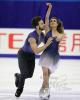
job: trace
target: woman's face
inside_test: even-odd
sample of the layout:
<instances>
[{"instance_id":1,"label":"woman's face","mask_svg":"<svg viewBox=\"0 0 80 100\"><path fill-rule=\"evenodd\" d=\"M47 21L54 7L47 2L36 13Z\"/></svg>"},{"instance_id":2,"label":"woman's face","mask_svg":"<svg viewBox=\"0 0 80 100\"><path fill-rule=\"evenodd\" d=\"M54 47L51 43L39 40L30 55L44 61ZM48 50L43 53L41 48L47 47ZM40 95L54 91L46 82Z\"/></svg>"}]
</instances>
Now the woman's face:
<instances>
[{"instance_id":1,"label":"woman's face","mask_svg":"<svg viewBox=\"0 0 80 100\"><path fill-rule=\"evenodd\" d=\"M58 19L52 18L51 17L50 23L50 27L53 28L57 28L58 25L57 20Z\"/></svg>"}]
</instances>

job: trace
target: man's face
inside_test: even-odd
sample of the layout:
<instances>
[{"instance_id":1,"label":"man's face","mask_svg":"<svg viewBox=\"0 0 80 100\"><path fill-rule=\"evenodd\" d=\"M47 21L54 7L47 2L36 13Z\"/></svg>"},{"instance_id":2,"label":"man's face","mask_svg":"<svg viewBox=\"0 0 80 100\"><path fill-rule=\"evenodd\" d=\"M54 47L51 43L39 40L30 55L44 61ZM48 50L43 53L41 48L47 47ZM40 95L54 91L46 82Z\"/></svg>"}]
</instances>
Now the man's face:
<instances>
[{"instance_id":1,"label":"man's face","mask_svg":"<svg viewBox=\"0 0 80 100\"><path fill-rule=\"evenodd\" d=\"M44 20L40 20L39 23L39 28L40 30L44 30L45 26L44 22L42 21Z\"/></svg>"}]
</instances>

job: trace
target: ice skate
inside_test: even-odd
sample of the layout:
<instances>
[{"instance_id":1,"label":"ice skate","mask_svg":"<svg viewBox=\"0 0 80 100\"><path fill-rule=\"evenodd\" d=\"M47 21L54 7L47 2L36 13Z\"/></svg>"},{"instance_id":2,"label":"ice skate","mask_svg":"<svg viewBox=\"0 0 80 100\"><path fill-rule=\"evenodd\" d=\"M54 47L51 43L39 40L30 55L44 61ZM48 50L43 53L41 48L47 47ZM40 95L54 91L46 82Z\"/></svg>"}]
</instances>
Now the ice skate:
<instances>
[{"instance_id":1,"label":"ice skate","mask_svg":"<svg viewBox=\"0 0 80 100\"><path fill-rule=\"evenodd\" d=\"M49 88L44 88L46 89L40 89L39 95L41 100L49 100L50 96L50 92Z\"/></svg>"},{"instance_id":2,"label":"ice skate","mask_svg":"<svg viewBox=\"0 0 80 100\"><path fill-rule=\"evenodd\" d=\"M18 87L19 79L20 74L19 73L15 73L14 77L15 75L15 86Z\"/></svg>"},{"instance_id":3,"label":"ice skate","mask_svg":"<svg viewBox=\"0 0 80 100\"><path fill-rule=\"evenodd\" d=\"M16 97L20 97L21 93L22 95L23 89L24 88L19 89L19 87L16 91L15 95Z\"/></svg>"}]
</instances>

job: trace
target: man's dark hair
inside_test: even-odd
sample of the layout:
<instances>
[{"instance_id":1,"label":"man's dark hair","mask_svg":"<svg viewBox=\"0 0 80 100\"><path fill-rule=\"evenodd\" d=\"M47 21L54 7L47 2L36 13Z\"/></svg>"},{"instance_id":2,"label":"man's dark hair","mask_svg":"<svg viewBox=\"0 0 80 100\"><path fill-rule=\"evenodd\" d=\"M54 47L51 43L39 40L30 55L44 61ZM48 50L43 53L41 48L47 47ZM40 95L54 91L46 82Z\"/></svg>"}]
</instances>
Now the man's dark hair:
<instances>
[{"instance_id":1,"label":"man's dark hair","mask_svg":"<svg viewBox=\"0 0 80 100\"><path fill-rule=\"evenodd\" d=\"M37 16L33 18L32 21L32 26L35 27L40 23L38 22L42 19L41 18L40 16Z\"/></svg>"}]
</instances>

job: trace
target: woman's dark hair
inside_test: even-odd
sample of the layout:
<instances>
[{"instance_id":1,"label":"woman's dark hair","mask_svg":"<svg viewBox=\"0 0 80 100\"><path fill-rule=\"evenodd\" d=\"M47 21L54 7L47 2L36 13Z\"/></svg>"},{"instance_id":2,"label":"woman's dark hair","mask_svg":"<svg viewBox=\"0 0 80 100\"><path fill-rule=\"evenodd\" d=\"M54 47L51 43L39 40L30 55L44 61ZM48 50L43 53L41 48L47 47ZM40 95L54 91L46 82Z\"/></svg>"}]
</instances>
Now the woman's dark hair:
<instances>
[{"instance_id":1,"label":"woman's dark hair","mask_svg":"<svg viewBox=\"0 0 80 100\"><path fill-rule=\"evenodd\" d=\"M56 19L58 24L57 29L58 32L60 33L64 33L64 29L62 21L56 17L54 17L50 19Z\"/></svg>"},{"instance_id":2,"label":"woman's dark hair","mask_svg":"<svg viewBox=\"0 0 80 100\"><path fill-rule=\"evenodd\" d=\"M42 19L41 18L40 16L37 16L33 18L32 21L32 26L35 27L40 23L38 22Z\"/></svg>"}]
</instances>

